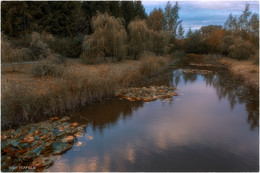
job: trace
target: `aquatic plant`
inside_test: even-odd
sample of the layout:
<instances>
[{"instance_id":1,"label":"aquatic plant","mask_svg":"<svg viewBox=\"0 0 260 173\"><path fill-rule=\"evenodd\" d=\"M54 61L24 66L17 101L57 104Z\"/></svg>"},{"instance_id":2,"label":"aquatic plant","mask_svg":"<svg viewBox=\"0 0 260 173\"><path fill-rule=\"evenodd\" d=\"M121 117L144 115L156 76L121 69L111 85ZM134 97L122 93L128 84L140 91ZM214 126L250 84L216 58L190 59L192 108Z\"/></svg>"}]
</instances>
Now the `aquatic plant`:
<instances>
[{"instance_id":1,"label":"aquatic plant","mask_svg":"<svg viewBox=\"0 0 260 173\"><path fill-rule=\"evenodd\" d=\"M15 130L14 129L10 129L6 131L1 131L1 153L2 157L1 164L1 171L27 171L23 170L19 166L31 166L34 171L40 171L48 167L54 163L54 161L60 158L60 156L56 156L65 152L72 147L73 144L76 139L84 130L85 126L81 126L76 123L72 123L66 122L71 118L67 117L64 117L60 119L57 117L53 117L46 121L34 124L30 124L21 127ZM12 165L17 166L12 170Z\"/></svg>"},{"instance_id":2,"label":"aquatic plant","mask_svg":"<svg viewBox=\"0 0 260 173\"><path fill-rule=\"evenodd\" d=\"M172 100L172 96L176 96L179 95L175 92L176 88L175 87L159 86L149 86L151 87L133 88L120 89L115 92L115 96L117 96L126 99L130 101L137 101L141 100L147 102L154 101L158 99L162 99L164 102L165 100L170 101Z\"/></svg>"}]
</instances>

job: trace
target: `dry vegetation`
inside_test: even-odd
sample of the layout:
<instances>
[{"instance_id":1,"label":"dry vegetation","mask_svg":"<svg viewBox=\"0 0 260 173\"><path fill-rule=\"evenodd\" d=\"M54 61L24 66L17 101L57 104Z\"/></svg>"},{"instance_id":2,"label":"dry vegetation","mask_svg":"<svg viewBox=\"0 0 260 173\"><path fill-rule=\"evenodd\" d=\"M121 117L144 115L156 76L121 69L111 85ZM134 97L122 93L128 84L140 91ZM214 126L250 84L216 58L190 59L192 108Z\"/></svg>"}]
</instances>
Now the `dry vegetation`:
<instances>
[{"instance_id":1,"label":"dry vegetation","mask_svg":"<svg viewBox=\"0 0 260 173\"><path fill-rule=\"evenodd\" d=\"M43 75L41 78L32 76L31 70L40 64L24 65L27 67L16 68L15 72L5 71L9 68L2 69L2 77L1 81L2 87L2 93L1 97L2 101L1 107L2 111L2 127L5 128L43 119L48 116L64 112L77 106L84 105L101 99L106 96L111 95L115 89L128 86L129 84L162 70L169 62L169 58L161 57L157 57L151 54L150 55L146 54L141 57L140 61L126 60L123 62L107 64L93 65L85 65L74 62L68 62L64 64L57 65L62 73L59 77L52 75Z\"/></svg>"},{"instance_id":2,"label":"dry vegetation","mask_svg":"<svg viewBox=\"0 0 260 173\"><path fill-rule=\"evenodd\" d=\"M247 85L248 85L258 90L259 88L259 65L257 65L251 60L247 60L241 61L233 59L227 58L223 58L218 61L219 62L227 66L230 71L236 76L242 77Z\"/></svg>"}]
</instances>

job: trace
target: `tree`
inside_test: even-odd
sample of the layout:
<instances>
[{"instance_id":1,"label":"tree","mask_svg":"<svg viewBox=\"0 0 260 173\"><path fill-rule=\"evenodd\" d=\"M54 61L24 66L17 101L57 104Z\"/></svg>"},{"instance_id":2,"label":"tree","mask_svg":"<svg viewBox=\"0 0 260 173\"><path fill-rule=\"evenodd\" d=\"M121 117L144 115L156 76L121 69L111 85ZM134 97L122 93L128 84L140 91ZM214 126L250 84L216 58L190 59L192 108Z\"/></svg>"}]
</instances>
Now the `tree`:
<instances>
[{"instance_id":1,"label":"tree","mask_svg":"<svg viewBox=\"0 0 260 173\"><path fill-rule=\"evenodd\" d=\"M258 14L254 13L255 14L252 14L248 24L249 28L250 31L256 36L258 36L259 32L259 18Z\"/></svg>"},{"instance_id":2,"label":"tree","mask_svg":"<svg viewBox=\"0 0 260 173\"><path fill-rule=\"evenodd\" d=\"M81 55L81 59L82 59L84 63L93 63L101 61L100 57L101 59L103 56L105 61L105 56L114 56L119 60L120 60L125 57L126 51L126 46L125 42L127 37L127 34L123 25L123 22L121 18L116 18L113 16L111 16L106 13L102 14L103 13L98 13L97 15L93 17L92 22L92 27L94 31L93 35L88 35L86 36L82 46L83 48L83 54Z\"/></svg>"},{"instance_id":3,"label":"tree","mask_svg":"<svg viewBox=\"0 0 260 173\"><path fill-rule=\"evenodd\" d=\"M131 21L129 25L128 26L129 32L130 50L133 54L135 58L136 60L144 50L147 49L147 45L149 41L151 31L150 33L150 31L147 26L146 20L137 19L132 21Z\"/></svg>"},{"instance_id":4,"label":"tree","mask_svg":"<svg viewBox=\"0 0 260 173\"><path fill-rule=\"evenodd\" d=\"M229 16L224 24L224 28L226 28L228 30L235 31L239 30L239 28L236 17L233 17L232 13L230 14L229 15Z\"/></svg>"},{"instance_id":5,"label":"tree","mask_svg":"<svg viewBox=\"0 0 260 173\"><path fill-rule=\"evenodd\" d=\"M160 31L165 29L166 22L164 14L162 9L160 8L158 9L154 8L152 12L149 14L147 22L148 22L148 26L155 31Z\"/></svg>"},{"instance_id":6,"label":"tree","mask_svg":"<svg viewBox=\"0 0 260 173\"><path fill-rule=\"evenodd\" d=\"M184 33L185 31L183 27L182 28L182 24L180 24L178 28L177 40L178 39L183 39L184 37Z\"/></svg>"},{"instance_id":7,"label":"tree","mask_svg":"<svg viewBox=\"0 0 260 173\"><path fill-rule=\"evenodd\" d=\"M244 10L242 14L240 15L238 23L240 30L243 30L247 31L248 29L248 23L249 23L248 19L252 12L251 12L249 8L249 4L247 2Z\"/></svg>"},{"instance_id":8,"label":"tree","mask_svg":"<svg viewBox=\"0 0 260 173\"><path fill-rule=\"evenodd\" d=\"M176 33L178 26L182 21L178 21L179 18L179 14L178 13L180 8L178 4L178 3L177 1L173 7L172 6L170 2L171 1L168 1L165 7L165 14L166 24L166 28L172 36L174 38L176 37Z\"/></svg>"},{"instance_id":9,"label":"tree","mask_svg":"<svg viewBox=\"0 0 260 173\"><path fill-rule=\"evenodd\" d=\"M186 35L186 38L191 38L193 34L192 30L191 29L190 27Z\"/></svg>"},{"instance_id":10,"label":"tree","mask_svg":"<svg viewBox=\"0 0 260 173\"><path fill-rule=\"evenodd\" d=\"M141 2L142 1L120 1L120 5L122 14L122 16L125 20L125 26L127 27L132 20L133 20L138 17L140 19L146 19L147 17L147 16L145 12L144 8ZM127 29L129 28L125 28Z\"/></svg>"},{"instance_id":11,"label":"tree","mask_svg":"<svg viewBox=\"0 0 260 173\"><path fill-rule=\"evenodd\" d=\"M149 42L152 44L151 51L155 53L157 54L155 55L161 55L167 53L169 50L169 45L168 47L170 39L168 32L164 31L151 31L151 38Z\"/></svg>"},{"instance_id":12,"label":"tree","mask_svg":"<svg viewBox=\"0 0 260 173\"><path fill-rule=\"evenodd\" d=\"M224 38L224 29L223 31L220 27L220 29L216 29L212 31L207 35L206 40L207 45L209 49L209 51L214 52L219 52L220 50L220 48Z\"/></svg>"},{"instance_id":13,"label":"tree","mask_svg":"<svg viewBox=\"0 0 260 173\"><path fill-rule=\"evenodd\" d=\"M2 31L6 32L4 33L10 36L17 36L21 33L24 33L31 30L31 24L33 21L33 15L35 11L35 7L33 2L23 2L25 1L17 2L8 2L6 1L1 3L2 5L1 20L2 18Z\"/></svg>"},{"instance_id":14,"label":"tree","mask_svg":"<svg viewBox=\"0 0 260 173\"><path fill-rule=\"evenodd\" d=\"M202 34L200 30L197 30L193 32L192 35L187 41L185 45L185 52L190 53L207 53L208 51L207 45L205 41L203 39Z\"/></svg>"}]
</instances>

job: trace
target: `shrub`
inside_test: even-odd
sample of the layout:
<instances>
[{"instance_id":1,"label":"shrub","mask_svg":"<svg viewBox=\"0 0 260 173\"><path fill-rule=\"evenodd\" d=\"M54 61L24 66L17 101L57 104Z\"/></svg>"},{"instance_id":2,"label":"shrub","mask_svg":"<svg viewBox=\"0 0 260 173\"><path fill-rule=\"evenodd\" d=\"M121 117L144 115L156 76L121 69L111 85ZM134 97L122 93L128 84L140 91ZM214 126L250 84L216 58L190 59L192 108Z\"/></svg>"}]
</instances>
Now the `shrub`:
<instances>
[{"instance_id":1,"label":"shrub","mask_svg":"<svg viewBox=\"0 0 260 173\"><path fill-rule=\"evenodd\" d=\"M42 32L44 33L41 33L33 32L31 35L31 40L30 45L32 50L34 54L37 58L42 58L46 56L46 53L48 49L49 49L51 44L53 44L54 40L54 37L50 34Z\"/></svg>"},{"instance_id":2,"label":"shrub","mask_svg":"<svg viewBox=\"0 0 260 173\"><path fill-rule=\"evenodd\" d=\"M85 63L94 63L99 62L102 57L109 56L115 57L119 60L120 60L125 57L126 51L126 43L125 43L127 36L123 23L123 20L120 18L116 18L105 13L104 14L98 13L97 15L92 18L92 27L94 31L95 32L91 35L87 35L84 39L84 41L82 45L83 52L81 56L82 62Z\"/></svg>"},{"instance_id":3,"label":"shrub","mask_svg":"<svg viewBox=\"0 0 260 173\"><path fill-rule=\"evenodd\" d=\"M61 65L57 65L63 63L64 63L66 59L62 56L63 55L53 53L49 50L47 53L47 55L46 59L42 62L38 64L31 69L31 74L36 77L53 76L61 76L63 73L63 68Z\"/></svg>"},{"instance_id":4,"label":"shrub","mask_svg":"<svg viewBox=\"0 0 260 173\"><path fill-rule=\"evenodd\" d=\"M241 60L248 59L253 52L252 50L252 46L249 41L246 41L240 38L238 38L234 41L236 42L231 46L229 48L229 55L227 55L231 58L237 59Z\"/></svg>"},{"instance_id":5,"label":"shrub","mask_svg":"<svg viewBox=\"0 0 260 173\"><path fill-rule=\"evenodd\" d=\"M177 50L173 53L173 57L178 58L182 58L186 56L186 53L182 50Z\"/></svg>"},{"instance_id":6,"label":"shrub","mask_svg":"<svg viewBox=\"0 0 260 173\"><path fill-rule=\"evenodd\" d=\"M225 37L224 36L223 43L221 45L220 49L222 54L227 55L229 54L229 47L234 44L234 40L233 36L229 35Z\"/></svg>"},{"instance_id":7,"label":"shrub","mask_svg":"<svg viewBox=\"0 0 260 173\"><path fill-rule=\"evenodd\" d=\"M60 54L66 57L75 58L81 57L80 56L82 49L82 43L84 39L84 37L83 35L79 35L72 38L68 37L55 37L54 41L51 45L51 49L55 52Z\"/></svg>"}]
</instances>

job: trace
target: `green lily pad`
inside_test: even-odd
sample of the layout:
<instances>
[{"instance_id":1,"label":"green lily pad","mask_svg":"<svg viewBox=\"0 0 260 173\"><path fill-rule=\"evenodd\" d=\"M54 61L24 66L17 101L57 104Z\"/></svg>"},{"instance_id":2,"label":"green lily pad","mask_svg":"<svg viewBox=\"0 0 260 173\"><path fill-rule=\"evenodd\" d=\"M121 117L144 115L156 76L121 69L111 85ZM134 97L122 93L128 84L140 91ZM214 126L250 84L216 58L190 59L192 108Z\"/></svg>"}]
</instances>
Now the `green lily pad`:
<instances>
[{"instance_id":1,"label":"green lily pad","mask_svg":"<svg viewBox=\"0 0 260 173\"><path fill-rule=\"evenodd\" d=\"M68 143L60 142L54 142L52 145L53 150L53 154L55 155L64 153L65 152L72 147L72 145Z\"/></svg>"}]
</instances>

